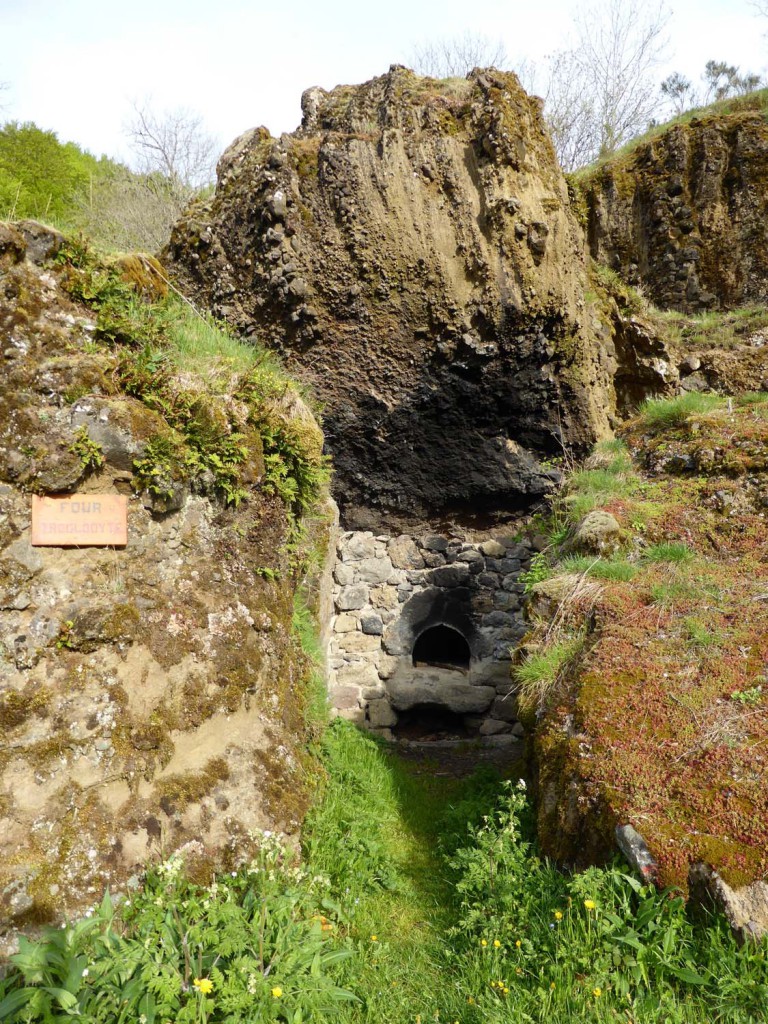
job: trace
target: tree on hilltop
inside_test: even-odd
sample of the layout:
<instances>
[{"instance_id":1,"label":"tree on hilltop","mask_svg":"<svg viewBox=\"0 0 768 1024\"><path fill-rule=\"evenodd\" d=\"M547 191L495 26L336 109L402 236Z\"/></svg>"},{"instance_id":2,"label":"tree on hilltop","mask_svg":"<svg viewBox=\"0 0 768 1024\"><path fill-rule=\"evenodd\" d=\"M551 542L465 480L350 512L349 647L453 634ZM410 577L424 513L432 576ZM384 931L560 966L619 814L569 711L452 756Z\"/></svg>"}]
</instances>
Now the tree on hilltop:
<instances>
[{"instance_id":1,"label":"tree on hilltop","mask_svg":"<svg viewBox=\"0 0 768 1024\"><path fill-rule=\"evenodd\" d=\"M465 77L476 67L495 67L501 70L509 66L509 61L505 48L500 39L493 40L481 34L477 34L467 31L462 35L424 42L413 48L409 62L417 74L439 79Z\"/></svg>"},{"instance_id":2,"label":"tree on hilltop","mask_svg":"<svg viewBox=\"0 0 768 1024\"><path fill-rule=\"evenodd\" d=\"M212 183L215 173L215 165L219 147L216 139L205 130L202 118L188 109L180 108L159 114L146 102L133 104L133 115L124 129L136 157L137 169L145 176L160 174L168 183L170 195L179 212L200 189Z\"/></svg>"}]
</instances>

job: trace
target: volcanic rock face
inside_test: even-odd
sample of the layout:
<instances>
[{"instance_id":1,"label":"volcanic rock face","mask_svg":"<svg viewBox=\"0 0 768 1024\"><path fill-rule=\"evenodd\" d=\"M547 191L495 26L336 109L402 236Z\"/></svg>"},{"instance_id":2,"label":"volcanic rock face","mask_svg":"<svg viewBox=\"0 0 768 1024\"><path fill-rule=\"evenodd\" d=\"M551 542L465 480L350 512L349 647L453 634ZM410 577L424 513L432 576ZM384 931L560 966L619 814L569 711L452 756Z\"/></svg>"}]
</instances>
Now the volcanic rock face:
<instances>
[{"instance_id":1,"label":"volcanic rock face","mask_svg":"<svg viewBox=\"0 0 768 1024\"><path fill-rule=\"evenodd\" d=\"M312 383L325 405L326 434L335 465L337 494L349 527L376 528L382 519L405 526L446 511L458 515L468 508L501 510L525 507L552 488L553 474L541 465L540 457L560 454L564 444L580 449L606 430L612 390L583 317L584 273L581 232L570 211L567 189L543 126L538 102L524 93L514 75L475 70L466 81L436 82L394 65L387 74L362 86L307 90L303 97L304 119L299 131L275 140L262 128L240 136L220 159L216 197L191 211L175 230L167 255L187 290L240 331L278 350Z\"/></svg>"},{"instance_id":2,"label":"volcanic rock face","mask_svg":"<svg viewBox=\"0 0 768 1024\"><path fill-rule=\"evenodd\" d=\"M640 284L656 304L690 312L749 302L764 302L768 293L768 193L766 189L768 129L763 113L747 112L726 117L716 113L673 127L644 145L636 147L629 158L615 160L593 174L586 183L589 245L594 258L609 265L631 284Z\"/></svg>"},{"instance_id":3,"label":"volcanic rock face","mask_svg":"<svg viewBox=\"0 0 768 1024\"><path fill-rule=\"evenodd\" d=\"M237 508L227 508L209 495L183 490L172 508L158 509L150 496L133 494L131 469L167 424L161 415L119 389L118 354L96 344L97 324L93 314L64 290L68 268L47 258L64 239L38 225L0 226L0 344L5 380L0 392L0 916L0 957L14 946L16 929L59 919L99 900L105 887L120 888L150 860L182 849L201 871L230 865L248 855L253 833L265 827L294 830L303 810L297 748L303 737L300 690L307 666L291 631L293 584L284 547L288 524L282 503L255 484ZM90 496L126 494L128 539L126 547L32 547L30 532L30 492L49 494L76 491ZM85 465L81 452L99 451L100 467Z\"/></svg>"}]
</instances>

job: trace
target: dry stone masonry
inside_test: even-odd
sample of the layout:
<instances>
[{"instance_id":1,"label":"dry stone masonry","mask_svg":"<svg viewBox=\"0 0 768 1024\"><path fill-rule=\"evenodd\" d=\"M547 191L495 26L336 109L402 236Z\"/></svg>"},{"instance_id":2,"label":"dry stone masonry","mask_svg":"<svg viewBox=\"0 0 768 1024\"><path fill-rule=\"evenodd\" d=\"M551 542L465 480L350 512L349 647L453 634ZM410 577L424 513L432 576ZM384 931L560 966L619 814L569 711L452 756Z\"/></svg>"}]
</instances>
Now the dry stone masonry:
<instances>
[{"instance_id":1,"label":"dry stone masonry","mask_svg":"<svg viewBox=\"0 0 768 1024\"><path fill-rule=\"evenodd\" d=\"M503 536L472 543L454 535L389 536L363 532L342 533L334 573L334 616L329 653L330 698L337 714L391 738L404 715L422 708L431 713L450 712L469 734L496 737L521 735L510 669L512 651L528 629L520 609L524 587L520 574L529 567L534 542Z\"/></svg>"}]
</instances>

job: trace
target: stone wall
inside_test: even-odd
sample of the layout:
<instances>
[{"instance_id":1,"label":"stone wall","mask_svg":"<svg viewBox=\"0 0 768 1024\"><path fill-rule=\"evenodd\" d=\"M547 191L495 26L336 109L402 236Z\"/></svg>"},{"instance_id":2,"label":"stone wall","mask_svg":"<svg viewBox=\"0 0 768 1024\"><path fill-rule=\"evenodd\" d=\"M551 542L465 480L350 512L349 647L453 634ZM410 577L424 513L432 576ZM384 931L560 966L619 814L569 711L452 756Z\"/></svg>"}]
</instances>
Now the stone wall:
<instances>
[{"instance_id":1,"label":"stone wall","mask_svg":"<svg viewBox=\"0 0 768 1024\"><path fill-rule=\"evenodd\" d=\"M335 713L389 737L401 714L425 704L461 715L467 731L487 735L521 733L510 670L511 653L528 628L520 611L524 586L519 577L529 566L535 543L503 536L470 542L458 535L376 536L370 532L346 532L337 541L338 560L334 570L334 615L329 652L329 693ZM439 657L414 665L414 643L433 627L447 627L466 641L468 667L442 664Z\"/></svg>"}]
</instances>

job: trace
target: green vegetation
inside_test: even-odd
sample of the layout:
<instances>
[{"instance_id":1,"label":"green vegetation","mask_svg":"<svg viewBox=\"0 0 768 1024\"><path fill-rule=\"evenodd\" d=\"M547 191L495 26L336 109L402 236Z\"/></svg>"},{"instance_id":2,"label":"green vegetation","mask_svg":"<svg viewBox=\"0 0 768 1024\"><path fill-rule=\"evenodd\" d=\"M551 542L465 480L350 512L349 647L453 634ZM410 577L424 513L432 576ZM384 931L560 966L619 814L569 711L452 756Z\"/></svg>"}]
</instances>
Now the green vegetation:
<instances>
[{"instance_id":1,"label":"green vegetation","mask_svg":"<svg viewBox=\"0 0 768 1024\"><path fill-rule=\"evenodd\" d=\"M23 942L10 975L0 982L0 1019L29 1024L78 1016L91 1022L189 1022L261 1024L266 1021L389 1024L435 1021L489 1024L631 1020L638 1024L698 1024L702 1020L744 1024L760 1021L768 994L768 945L738 946L721 918L689 919L683 902L673 891L658 892L626 874L618 865L568 876L539 856L533 837L533 819L524 784L501 783L488 771L463 781L407 766L346 723L336 723L325 735L321 748L327 774L324 794L305 824L302 863L266 833L256 860L239 871L202 884L187 879L176 857L150 871L140 890L115 909L108 896L91 917L48 933L41 943Z\"/></svg>"},{"instance_id":2,"label":"green vegetation","mask_svg":"<svg viewBox=\"0 0 768 1024\"><path fill-rule=\"evenodd\" d=\"M272 355L240 341L174 293L167 294L167 284L157 263L147 259L137 264L128 257L105 262L82 241L68 241L56 259L63 269L65 286L72 296L90 306L97 314L95 340L117 360L114 375L122 391L140 400L166 424L146 438L143 456L134 463L135 486L159 500L171 500L178 486L186 483L209 491L234 508L249 496L249 484L260 479L264 490L280 497L294 523L314 505L327 483L328 471L322 452L322 435L309 409L300 407L300 392ZM89 468L98 465L94 444L83 434L72 447Z\"/></svg>"},{"instance_id":3,"label":"green vegetation","mask_svg":"<svg viewBox=\"0 0 768 1024\"><path fill-rule=\"evenodd\" d=\"M103 157L99 160L72 143L61 144L53 132L42 130L32 123L8 122L0 128L0 219L10 220L28 218L45 220L49 222L73 224L79 200L85 197L94 178L101 178L113 172L117 165Z\"/></svg>"},{"instance_id":4,"label":"green vegetation","mask_svg":"<svg viewBox=\"0 0 768 1024\"><path fill-rule=\"evenodd\" d=\"M540 763L547 766L551 787L564 794L576 778L581 792L605 801L593 824L580 819L578 829L609 838L616 820L638 822L659 862L661 882L685 889L691 863L710 862L734 888L764 877L768 805L762 750L768 738L768 719L762 714L768 627L765 511L763 506L768 440L764 395L745 394L737 398L694 394L648 403L622 431L625 450L635 455L631 470L617 465L618 488L609 469L616 454L602 445L570 479L554 501L550 523L552 545L533 561L527 580L536 595L532 608L537 614L524 646L533 654L515 673L532 673L531 686L541 685L536 741ZM574 511L591 507L595 496L622 528L622 550L610 557L573 553ZM548 849L567 859L576 856L585 832L568 833L569 810L564 804L545 814L541 825ZM561 641L584 631L585 638L579 655L569 660ZM569 737L567 721L576 722L587 757Z\"/></svg>"},{"instance_id":5,"label":"green vegetation","mask_svg":"<svg viewBox=\"0 0 768 1024\"><path fill-rule=\"evenodd\" d=\"M559 633L556 639L548 643L532 653L519 665L514 668L514 676L520 687L519 694L521 706L524 710L542 710L553 698L565 674L569 670L584 648L585 634L582 630L573 634Z\"/></svg>"},{"instance_id":6,"label":"green vegetation","mask_svg":"<svg viewBox=\"0 0 768 1024\"><path fill-rule=\"evenodd\" d=\"M86 427L82 426L77 430L74 441L68 451L78 456L84 469L89 470L99 469L105 462L102 446L90 438Z\"/></svg>"},{"instance_id":7,"label":"green vegetation","mask_svg":"<svg viewBox=\"0 0 768 1024\"><path fill-rule=\"evenodd\" d=\"M138 174L122 164L103 156L98 159L75 144L60 142L55 133L41 129L31 122L21 123L12 121L0 126L0 220L36 219L51 224L64 231L82 230L106 249L141 249L155 252L164 245L181 211L173 180L160 173Z\"/></svg>"},{"instance_id":8,"label":"green vegetation","mask_svg":"<svg viewBox=\"0 0 768 1024\"><path fill-rule=\"evenodd\" d=\"M670 399L650 399L643 403L639 416L641 426L653 431L661 431L683 425L691 416L704 415L724 406L726 401L719 396L709 393L689 392Z\"/></svg>"}]
</instances>

